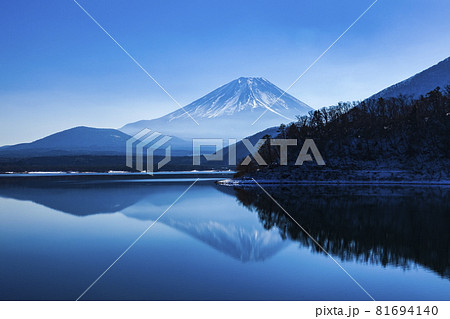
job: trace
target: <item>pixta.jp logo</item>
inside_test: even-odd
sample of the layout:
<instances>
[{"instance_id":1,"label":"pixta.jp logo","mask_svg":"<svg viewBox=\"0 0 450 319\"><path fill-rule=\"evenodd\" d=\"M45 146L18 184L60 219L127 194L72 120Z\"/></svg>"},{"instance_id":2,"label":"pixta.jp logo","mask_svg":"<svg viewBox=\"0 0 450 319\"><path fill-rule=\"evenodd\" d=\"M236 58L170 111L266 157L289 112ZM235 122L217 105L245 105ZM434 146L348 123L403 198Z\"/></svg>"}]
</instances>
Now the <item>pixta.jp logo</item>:
<instances>
[{"instance_id":1,"label":"pixta.jp logo","mask_svg":"<svg viewBox=\"0 0 450 319\"><path fill-rule=\"evenodd\" d=\"M155 153L159 148L158 157L163 157L156 165L158 170L171 161L171 145L166 145L164 149L159 149L173 138L158 132L153 132L149 129L144 129L129 139L126 144L126 165L139 171L153 174L154 170L154 163ZM207 161L219 161L230 166L235 166L237 163L237 146L238 144L236 139L228 139L226 146L223 139L215 139L211 138L201 139L192 139L192 166L200 166L202 157ZM267 144L278 149L277 153L279 157L278 161L279 165L288 165L288 147L298 148L297 139L259 139L254 145L248 138L241 141L247 155L238 165L249 165L252 159L259 165L268 165L263 157L259 152L262 146ZM316 145L312 139L306 139L301 147L299 152L296 157L295 165L302 165L306 161L315 162L320 166L326 165ZM208 147L209 152L202 152L202 147ZM225 159L224 153L225 145L227 148L227 158ZM215 151L210 151L212 146Z\"/></svg>"},{"instance_id":2,"label":"pixta.jp logo","mask_svg":"<svg viewBox=\"0 0 450 319\"><path fill-rule=\"evenodd\" d=\"M254 144L247 138L241 140L242 144L245 148L248 154L239 164L244 166L249 165L253 158L257 164L263 166L268 165L263 157L259 152L262 146L268 142L269 147L277 147L279 156L279 165L284 166L288 165L288 146L294 147L298 146L298 141L295 139L260 139ZM193 139L193 165L201 165L201 156L203 155L207 161L224 161L224 144L222 139ZM313 139L306 139L303 144L296 158L295 165L299 166L308 161L315 162L320 166L326 165ZM228 139L228 165L236 165L237 149L236 139ZM202 146L214 146L216 152L213 154L202 154L201 149Z\"/></svg>"},{"instance_id":3,"label":"pixta.jp logo","mask_svg":"<svg viewBox=\"0 0 450 319\"><path fill-rule=\"evenodd\" d=\"M148 129L144 129L129 139L126 143L126 166L130 167L142 172L146 172L152 175L154 170L153 167L154 165L153 160L155 151L172 139L171 137L162 134L158 132L153 132ZM158 170L171 161L171 147L169 144L165 149L165 156L157 165ZM144 166L144 159L146 159L146 162Z\"/></svg>"}]
</instances>

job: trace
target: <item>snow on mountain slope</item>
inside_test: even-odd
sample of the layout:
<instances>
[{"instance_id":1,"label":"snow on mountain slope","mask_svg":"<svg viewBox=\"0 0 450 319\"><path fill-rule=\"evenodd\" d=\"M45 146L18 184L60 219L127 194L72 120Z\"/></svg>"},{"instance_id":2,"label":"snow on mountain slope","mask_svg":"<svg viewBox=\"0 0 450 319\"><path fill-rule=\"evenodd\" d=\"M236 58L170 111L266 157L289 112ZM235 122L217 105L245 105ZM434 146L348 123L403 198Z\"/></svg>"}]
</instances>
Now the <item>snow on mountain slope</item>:
<instances>
[{"instance_id":1,"label":"snow on mountain slope","mask_svg":"<svg viewBox=\"0 0 450 319\"><path fill-rule=\"evenodd\" d=\"M297 115L305 114L313 109L304 103L287 93L283 95L284 91L265 79L252 77L248 78L242 77L220 87L201 98L184 107L157 119L140 121L126 125L119 130L132 135L146 128L185 138L193 137L240 138L253 134L266 128L295 120ZM269 110L255 125L251 125L265 110ZM199 124L195 123L190 117L191 115Z\"/></svg>"},{"instance_id":2,"label":"snow on mountain slope","mask_svg":"<svg viewBox=\"0 0 450 319\"><path fill-rule=\"evenodd\" d=\"M414 98L420 97L420 95L424 95L439 86L442 90L446 85L450 85L450 57L435 65L403 81L393 85L372 96L371 98L386 98L395 97L402 95L410 96Z\"/></svg>"}]
</instances>

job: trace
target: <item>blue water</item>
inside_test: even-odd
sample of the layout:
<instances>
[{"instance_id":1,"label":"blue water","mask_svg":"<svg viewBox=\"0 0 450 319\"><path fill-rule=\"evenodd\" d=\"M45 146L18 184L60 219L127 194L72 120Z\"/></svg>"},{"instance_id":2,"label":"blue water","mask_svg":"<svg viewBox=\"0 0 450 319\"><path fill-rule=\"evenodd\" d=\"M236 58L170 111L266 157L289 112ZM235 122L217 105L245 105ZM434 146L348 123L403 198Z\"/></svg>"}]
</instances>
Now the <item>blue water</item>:
<instances>
[{"instance_id":1,"label":"blue water","mask_svg":"<svg viewBox=\"0 0 450 319\"><path fill-rule=\"evenodd\" d=\"M279 210L258 189L235 189L215 185L211 180L197 182L80 300L370 300L369 296ZM179 180L170 182L87 181L19 183L0 183L0 300L75 300L192 182ZM411 188L294 187L284 188L267 187L269 191L376 300L450 300L449 230L448 190L443 188L423 189Z\"/></svg>"}]
</instances>

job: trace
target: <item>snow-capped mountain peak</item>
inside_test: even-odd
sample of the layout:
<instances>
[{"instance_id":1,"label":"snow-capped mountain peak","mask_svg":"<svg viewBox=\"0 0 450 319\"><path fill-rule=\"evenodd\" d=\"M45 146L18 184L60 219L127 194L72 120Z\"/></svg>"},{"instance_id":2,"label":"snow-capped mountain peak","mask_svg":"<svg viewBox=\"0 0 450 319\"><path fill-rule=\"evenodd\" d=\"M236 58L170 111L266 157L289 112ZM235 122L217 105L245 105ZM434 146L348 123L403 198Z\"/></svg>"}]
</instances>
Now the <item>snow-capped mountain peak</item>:
<instances>
[{"instance_id":1,"label":"snow-capped mountain peak","mask_svg":"<svg viewBox=\"0 0 450 319\"><path fill-rule=\"evenodd\" d=\"M222 86L188 105L181 109L169 114L170 120L179 118L188 117L187 112L196 119L207 118L214 118L222 116L230 116L238 112L253 111L260 109L267 109L283 118L294 119L297 114L304 113L305 109L311 110L309 106L290 95L280 89L264 78L258 77L241 77Z\"/></svg>"}]
</instances>

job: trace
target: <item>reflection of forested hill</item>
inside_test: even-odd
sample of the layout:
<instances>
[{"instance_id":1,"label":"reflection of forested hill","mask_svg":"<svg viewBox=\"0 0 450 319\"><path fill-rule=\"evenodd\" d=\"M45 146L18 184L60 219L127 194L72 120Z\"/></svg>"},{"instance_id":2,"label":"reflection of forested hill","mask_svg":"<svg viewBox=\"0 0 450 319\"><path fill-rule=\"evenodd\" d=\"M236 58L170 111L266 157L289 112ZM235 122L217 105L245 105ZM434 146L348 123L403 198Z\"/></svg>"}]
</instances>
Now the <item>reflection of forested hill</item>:
<instances>
[{"instance_id":1,"label":"reflection of forested hill","mask_svg":"<svg viewBox=\"0 0 450 319\"><path fill-rule=\"evenodd\" d=\"M450 276L450 188L405 188L381 187L302 186L297 187L275 188L267 187L268 192L331 254L345 260L352 260L377 264L407 267L414 263L424 266L449 279ZM238 198L245 206L256 210L261 221L267 229L278 227L282 235L294 239L316 251L321 252L308 236L280 210L278 206L258 188L236 189Z\"/></svg>"}]
</instances>

